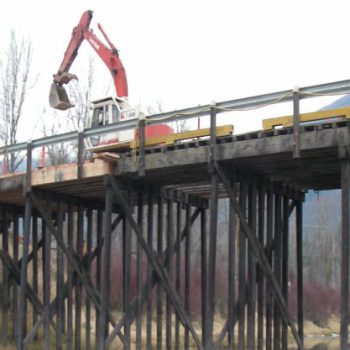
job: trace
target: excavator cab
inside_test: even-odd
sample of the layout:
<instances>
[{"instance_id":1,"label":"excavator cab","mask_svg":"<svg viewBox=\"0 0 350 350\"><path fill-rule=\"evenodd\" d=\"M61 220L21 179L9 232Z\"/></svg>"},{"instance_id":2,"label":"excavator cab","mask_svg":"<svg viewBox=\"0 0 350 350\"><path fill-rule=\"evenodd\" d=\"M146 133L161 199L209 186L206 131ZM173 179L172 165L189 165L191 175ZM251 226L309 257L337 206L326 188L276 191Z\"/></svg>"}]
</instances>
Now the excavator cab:
<instances>
[{"instance_id":1,"label":"excavator cab","mask_svg":"<svg viewBox=\"0 0 350 350\"><path fill-rule=\"evenodd\" d=\"M86 122L85 128L93 128L119 122L120 121L134 119L138 119L140 113L138 108L133 108L123 99L110 97L91 102L91 112ZM134 139L134 130L125 130L116 132L99 136L87 138L86 141L86 147L91 148L100 145L121 142L126 142Z\"/></svg>"}]
</instances>

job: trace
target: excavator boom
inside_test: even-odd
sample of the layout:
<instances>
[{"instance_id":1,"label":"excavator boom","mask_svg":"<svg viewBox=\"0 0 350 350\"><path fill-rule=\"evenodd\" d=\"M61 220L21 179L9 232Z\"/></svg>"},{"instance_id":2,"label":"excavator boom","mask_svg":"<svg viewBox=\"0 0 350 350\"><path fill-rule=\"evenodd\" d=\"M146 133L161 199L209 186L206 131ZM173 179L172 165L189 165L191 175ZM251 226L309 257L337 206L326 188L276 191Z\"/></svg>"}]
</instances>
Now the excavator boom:
<instances>
[{"instance_id":1,"label":"excavator boom","mask_svg":"<svg viewBox=\"0 0 350 350\"><path fill-rule=\"evenodd\" d=\"M116 90L117 96L121 98L128 98L128 93L127 80L125 70L121 61L117 50L110 41L100 25L98 27L101 31L107 42L111 46L109 48L97 37L89 27L92 19L93 12L89 10L84 12L78 25L73 30L71 39L65 52L63 60L58 71L54 76L53 82L51 86L49 100L50 106L56 109L63 110L73 107L63 86L72 80L78 78L73 74L69 73L69 70L77 55L80 46L85 39L91 46L107 66L112 75Z\"/></svg>"}]
</instances>

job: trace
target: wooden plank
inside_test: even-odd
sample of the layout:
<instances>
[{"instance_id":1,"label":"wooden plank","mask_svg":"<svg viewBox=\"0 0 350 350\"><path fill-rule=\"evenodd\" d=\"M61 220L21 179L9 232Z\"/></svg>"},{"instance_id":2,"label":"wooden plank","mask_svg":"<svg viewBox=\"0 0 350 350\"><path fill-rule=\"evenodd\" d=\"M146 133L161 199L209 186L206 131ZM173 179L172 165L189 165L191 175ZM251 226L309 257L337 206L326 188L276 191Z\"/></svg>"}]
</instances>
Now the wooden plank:
<instances>
[{"instance_id":1,"label":"wooden plank","mask_svg":"<svg viewBox=\"0 0 350 350\"><path fill-rule=\"evenodd\" d=\"M118 154L110 152L100 152L102 153L98 153L96 157L98 159L100 159L113 162L117 161L120 157Z\"/></svg>"},{"instance_id":2,"label":"wooden plank","mask_svg":"<svg viewBox=\"0 0 350 350\"><path fill-rule=\"evenodd\" d=\"M46 185L46 184L69 181L74 180L78 180L77 171L77 163L72 163L70 164L66 164L40 169L34 170L32 173L32 186ZM98 159L94 159L93 161L89 160L84 162L82 166L82 178L96 177L111 174L113 173L113 165L109 161Z\"/></svg>"},{"instance_id":3,"label":"wooden plank","mask_svg":"<svg viewBox=\"0 0 350 350\"><path fill-rule=\"evenodd\" d=\"M319 111L307 113L300 114L300 122L308 122L325 119L336 118L350 118L350 107L345 107L323 111ZM264 131L265 130L271 130L278 126L289 127L293 126L293 115L288 115L290 116L285 116L266 119L262 121Z\"/></svg>"}]
</instances>

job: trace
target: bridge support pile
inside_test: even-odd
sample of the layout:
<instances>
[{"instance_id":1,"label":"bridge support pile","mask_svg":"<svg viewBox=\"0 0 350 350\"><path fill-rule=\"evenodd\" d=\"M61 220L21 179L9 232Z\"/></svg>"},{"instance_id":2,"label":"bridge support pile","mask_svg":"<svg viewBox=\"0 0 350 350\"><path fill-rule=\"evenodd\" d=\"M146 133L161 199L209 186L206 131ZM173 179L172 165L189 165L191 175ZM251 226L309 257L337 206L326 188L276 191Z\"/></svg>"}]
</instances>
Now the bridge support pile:
<instances>
[{"instance_id":1,"label":"bridge support pile","mask_svg":"<svg viewBox=\"0 0 350 350\"><path fill-rule=\"evenodd\" d=\"M220 349L226 343L231 349L235 342L240 349L253 347L272 349L287 348L288 326L301 348L303 329L302 304L302 195L259 179L239 173L230 174L215 161L211 170L211 188L208 201L173 190L164 189L159 191L144 180L126 185L112 176L105 176L105 201L100 203L50 192L28 189L24 208L2 204L1 216L2 228L2 247L0 254L3 267L2 280L2 309L1 340L5 345L15 337L18 350L26 348L29 344L39 342L46 350L53 347L73 349L86 348L106 349L117 343L127 349L136 344L136 348L190 348ZM289 239L297 239L299 323L297 331L288 311L288 243ZM117 240L122 247L122 283L117 287L123 291L122 311L116 312L109 303L112 294L110 274L116 252L116 234L121 236ZM215 305L217 266L227 264L227 293L224 324L218 333L218 309ZM229 197L228 225L218 231L218 210L219 198L223 191ZM193 245L199 245L199 280L193 277ZM199 290L195 298L201 301L201 315L191 315L192 289ZM223 235L228 243L226 257L217 256L217 242ZM297 236L289 237L290 217L295 211ZM23 224L23 248L19 243Z\"/></svg>"},{"instance_id":2,"label":"bridge support pile","mask_svg":"<svg viewBox=\"0 0 350 350\"><path fill-rule=\"evenodd\" d=\"M94 163L84 164L83 137L96 134L96 129L79 133L77 175L72 170L66 178L62 172L38 171L32 181L32 143L27 144L27 174L0 179L0 229L1 293L0 342L5 346L15 342L17 349L28 349L32 343L44 349L189 349L287 349L291 336L299 349L303 349L303 210L304 190L342 189L342 226L341 349L347 349L348 337L350 204L349 121L337 121L325 125L299 125L299 99L311 94L349 92L349 81L266 95L192 109L190 114L210 115L210 138L151 149L145 147L145 121L140 124L140 146L135 161L130 154L119 158L115 166L103 161L98 173L93 171ZM217 138L216 114L231 108L261 106L283 100L293 100L295 127ZM296 240L297 314L293 320L288 308L290 269L288 256L291 240ZM78 136L74 133L48 139L49 143L68 141ZM23 151L24 145L10 146L11 152ZM34 147L40 147L45 140L35 140Z\"/></svg>"}]
</instances>

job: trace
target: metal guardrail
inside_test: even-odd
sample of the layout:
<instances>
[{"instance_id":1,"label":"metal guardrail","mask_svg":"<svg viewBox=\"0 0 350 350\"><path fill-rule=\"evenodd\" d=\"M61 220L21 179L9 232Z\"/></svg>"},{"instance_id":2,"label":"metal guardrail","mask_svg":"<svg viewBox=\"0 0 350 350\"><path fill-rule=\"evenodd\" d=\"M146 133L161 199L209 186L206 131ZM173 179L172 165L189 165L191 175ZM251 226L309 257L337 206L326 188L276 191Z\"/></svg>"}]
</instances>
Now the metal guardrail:
<instances>
[{"instance_id":1,"label":"metal guardrail","mask_svg":"<svg viewBox=\"0 0 350 350\"><path fill-rule=\"evenodd\" d=\"M182 109L174 111L147 116L146 119L148 125L156 124L165 120L169 122L188 119L195 117L210 115L211 108L215 108L217 113L221 113L236 109L239 110L252 108L277 103L287 102L293 100L293 90L286 90L282 91L238 99L206 105ZM346 94L350 93L350 80L345 80L336 82L329 83L300 88L297 91L301 99L311 98L319 95L332 94ZM90 137L135 128L139 120L133 119L98 127L86 129L83 132L84 137ZM33 149L34 148L57 143L74 141L78 139L78 130L66 133L37 139L31 141ZM22 151L26 150L27 146L27 141L21 143L0 147L0 154Z\"/></svg>"}]
</instances>

